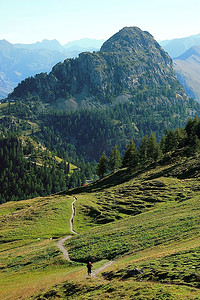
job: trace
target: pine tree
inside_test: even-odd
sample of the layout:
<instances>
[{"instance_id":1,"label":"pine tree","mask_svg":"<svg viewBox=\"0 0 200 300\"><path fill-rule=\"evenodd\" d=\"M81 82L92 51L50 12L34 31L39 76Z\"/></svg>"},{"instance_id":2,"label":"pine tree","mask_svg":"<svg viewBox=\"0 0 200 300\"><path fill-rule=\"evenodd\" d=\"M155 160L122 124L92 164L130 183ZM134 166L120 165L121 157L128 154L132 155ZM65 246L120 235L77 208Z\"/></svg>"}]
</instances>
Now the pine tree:
<instances>
[{"instance_id":1,"label":"pine tree","mask_svg":"<svg viewBox=\"0 0 200 300\"><path fill-rule=\"evenodd\" d=\"M130 169L134 169L138 164L138 152L134 143L133 140L130 140L129 145L128 143L127 149L124 155L122 162L122 166L124 167L128 167Z\"/></svg>"},{"instance_id":2,"label":"pine tree","mask_svg":"<svg viewBox=\"0 0 200 300\"><path fill-rule=\"evenodd\" d=\"M194 135L190 137L190 139L187 151L189 157L190 156L196 154L194 153L199 153L200 151L200 141L197 135Z\"/></svg>"},{"instance_id":3,"label":"pine tree","mask_svg":"<svg viewBox=\"0 0 200 300\"><path fill-rule=\"evenodd\" d=\"M160 147L156 140L156 137L154 132L153 131L150 135L148 142L148 159L153 161L157 161L160 156L161 156L161 152Z\"/></svg>"},{"instance_id":4,"label":"pine tree","mask_svg":"<svg viewBox=\"0 0 200 300\"><path fill-rule=\"evenodd\" d=\"M187 134L185 129L183 128L178 128L174 130L174 132L177 142L177 148L179 148L184 147L187 139Z\"/></svg>"},{"instance_id":5,"label":"pine tree","mask_svg":"<svg viewBox=\"0 0 200 300\"><path fill-rule=\"evenodd\" d=\"M161 138L160 144L160 148L162 153L165 153L165 140L166 138L164 134Z\"/></svg>"},{"instance_id":6,"label":"pine tree","mask_svg":"<svg viewBox=\"0 0 200 300\"><path fill-rule=\"evenodd\" d=\"M198 139L200 136L200 131L199 133L200 126L200 122L198 116L196 116L193 120L190 118L187 123L185 128L187 135L187 140L186 144L189 146L188 149L188 153L192 154L196 152L198 152L199 145L199 141Z\"/></svg>"},{"instance_id":7,"label":"pine tree","mask_svg":"<svg viewBox=\"0 0 200 300\"><path fill-rule=\"evenodd\" d=\"M107 171L107 158L105 152L103 152L99 160L99 162L97 166L97 175L101 177L101 178L104 177L104 176Z\"/></svg>"},{"instance_id":8,"label":"pine tree","mask_svg":"<svg viewBox=\"0 0 200 300\"><path fill-rule=\"evenodd\" d=\"M118 168L120 167L121 162L120 153L117 147L117 146L116 144L110 154L108 163L109 165L109 169L113 172Z\"/></svg>"},{"instance_id":9,"label":"pine tree","mask_svg":"<svg viewBox=\"0 0 200 300\"><path fill-rule=\"evenodd\" d=\"M194 119L190 118L189 118L187 123L185 129L189 138L191 137L189 136L195 136L193 135L197 134L198 129L200 122L199 117L198 119L198 115L197 117L196 115Z\"/></svg>"},{"instance_id":10,"label":"pine tree","mask_svg":"<svg viewBox=\"0 0 200 300\"><path fill-rule=\"evenodd\" d=\"M144 164L147 162L148 158L148 139L147 135L145 135L142 140L139 148L139 158L141 163Z\"/></svg>"},{"instance_id":11,"label":"pine tree","mask_svg":"<svg viewBox=\"0 0 200 300\"><path fill-rule=\"evenodd\" d=\"M176 150L178 146L178 142L177 137L174 131L170 131L166 130L165 143L165 153L167 153L167 152Z\"/></svg>"}]
</instances>

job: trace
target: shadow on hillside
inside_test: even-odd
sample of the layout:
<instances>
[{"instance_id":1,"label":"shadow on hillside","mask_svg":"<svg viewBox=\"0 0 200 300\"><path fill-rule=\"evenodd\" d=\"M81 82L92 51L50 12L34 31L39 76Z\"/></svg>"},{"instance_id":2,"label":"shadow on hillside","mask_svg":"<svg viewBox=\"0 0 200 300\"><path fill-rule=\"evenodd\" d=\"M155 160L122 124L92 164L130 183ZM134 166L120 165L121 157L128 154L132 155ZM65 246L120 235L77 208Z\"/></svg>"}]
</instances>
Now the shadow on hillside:
<instances>
[{"instance_id":1,"label":"shadow on hillside","mask_svg":"<svg viewBox=\"0 0 200 300\"><path fill-rule=\"evenodd\" d=\"M151 180L156 179L162 177L167 177L171 176L175 177L171 174L175 173L175 170L179 167L177 166L181 166L181 164L176 165L172 166L171 166L163 170L150 175L151 176L149 176L144 180Z\"/></svg>"},{"instance_id":2,"label":"shadow on hillside","mask_svg":"<svg viewBox=\"0 0 200 300\"><path fill-rule=\"evenodd\" d=\"M187 162L181 162L177 163L174 165L164 169L165 170L160 171L150 175L147 179L148 180L157 179L155 178L164 177L173 177L181 180L183 179L187 179L192 178L199 177L200 173L200 163L198 160L192 161L187 160Z\"/></svg>"},{"instance_id":3,"label":"shadow on hillside","mask_svg":"<svg viewBox=\"0 0 200 300\"><path fill-rule=\"evenodd\" d=\"M72 189L68 191L64 191L57 194L62 195L70 195L84 193L91 193L96 192L125 183L134 178L138 177L142 174L146 173L146 176L142 179L146 181L156 179L162 177L173 177L178 179L182 179L191 178L199 176L200 170L200 162L198 158L194 161L183 160L181 161L174 156L170 157L165 157L157 163L151 163L150 165L143 167L140 166L137 170L128 170L127 168L121 169L114 173L108 175L102 179L100 179L95 182L82 187ZM162 167L162 170L156 169L158 167ZM155 170L149 174L147 172Z\"/></svg>"},{"instance_id":4,"label":"shadow on hillside","mask_svg":"<svg viewBox=\"0 0 200 300\"><path fill-rule=\"evenodd\" d=\"M68 191L59 193L60 194L65 194L70 195L82 193L91 193L100 191L127 182L130 180L139 176L143 173L151 169L155 168L156 167L152 165L148 167L147 168L141 169L135 171L126 169L126 168L118 170L117 172L108 175L102 179L100 179L93 183L87 185L83 187L75 188Z\"/></svg>"},{"instance_id":5,"label":"shadow on hillside","mask_svg":"<svg viewBox=\"0 0 200 300\"><path fill-rule=\"evenodd\" d=\"M70 191L68 191L69 194L78 193L90 193L95 192L112 187L130 180L132 178L138 175L134 174L133 174L129 172L125 169L122 169L118 171L103 178L104 179L97 180L97 181L93 183L88 185L81 188L76 188Z\"/></svg>"},{"instance_id":6,"label":"shadow on hillside","mask_svg":"<svg viewBox=\"0 0 200 300\"><path fill-rule=\"evenodd\" d=\"M153 163L150 165L145 167L141 167L137 170L128 170L127 168L121 169L114 173L108 175L103 178L96 181L95 182L82 187L74 188L68 191L64 191L57 194L61 195L70 195L84 193L91 193L100 191L127 182L132 179L138 177L142 174L146 172L150 171L156 168L158 165L157 163ZM153 174L151 179L150 177L146 180L154 179L153 176L154 176ZM155 178L159 177L160 175L155 174Z\"/></svg>"},{"instance_id":7,"label":"shadow on hillside","mask_svg":"<svg viewBox=\"0 0 200 300\"><path fill-rule=\"evenodd\" d=\"M57 194L62 195L70 195L82 193L91 193L99 191L121 184L130 180L138 176L143 172L142 170L138 170L134 172L133 171L129 171L126 169L121 169L116 172L108 175L102 179L100 179L96 181L95 182L82 187L72 189L68 191L64 191Z\"/></svg>"}]
</instances>

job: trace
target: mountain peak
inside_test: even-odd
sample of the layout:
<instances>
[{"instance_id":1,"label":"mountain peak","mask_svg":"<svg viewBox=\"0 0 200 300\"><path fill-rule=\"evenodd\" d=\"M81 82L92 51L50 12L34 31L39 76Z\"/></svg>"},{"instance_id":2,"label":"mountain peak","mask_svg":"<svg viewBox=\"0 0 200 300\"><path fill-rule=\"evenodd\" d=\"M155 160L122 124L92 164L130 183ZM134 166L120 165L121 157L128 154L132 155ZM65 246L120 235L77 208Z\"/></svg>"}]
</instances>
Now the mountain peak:
<instances>
[{"instance_id":1,"label":"mountain peak","mask_svg":"<svg viewBox=\"0 0 200 300\"><path fill-rule=\"evenodd\" d=\"M191 57L193 56L197 56L200 57L200 46L193 46L184 53L175 59L184 60L186 60Z\"/></svg>"},{"instance_id":2,"label":"mountain peak","mask_svg":"<svg viewBox=\"0 0 200 300\"><path fill-rule=\"evenodd\" d=\"M40 99L46 102L55 102L61 99L65 99L70 100L71 95L78 105L85 105L85 100L104 103L108 103L120 96L129 93L130 95L137 92L138 89L143 90L148 86L150 90L154 87L164 86L168 87L173 82L178 85L172 65L171 59L149 33L137 27L125 27L106 41L98 52L84 52L77 58L73 60L66 60L62 63L55 65L49 75L40 74L35 76L35 78L27 79L26 82L19 85L9 97L26 97L28 92L35 96L38 95ZM41 81L43 83L41 88Z\"/></svg>"},{"instance_id":3,"label":"mountain peak","mask_svg":"<svg viewBox=\"0 0 200 300\"><path fill-rule=\"evenodd\" d=\"M43 39L41 43L39 41L38 43L42 45L55 45L60 47L62 45L55 39L51 40L45 39Z\"/></svg>"},{"instance_id":4,"label":"mountain peak","mask_svg":"<svg viewBox=\"0 0 200 300\"><path fill-rule=\"evenodd\" d=\"M0 46L6 46L9 47L7 46L12 47L14 46L6 40L4 39L2 40L0 40Z\"/></svg>"},{"instance_id":5,"label":"mountain peak","mask_svg":"<svg viewBox=\"0 0 200 300\"><path fill-rule=\"evenodd\" d=\"M126 51L140 49L145 46L147 47L148 46L149 47L152 43L155 44L155 40L154 40L152 35L146 31L142 31L140 28L136 27L124 27L124 28L119 31L119 32L115 34L105 42L102 46L100 51L103 52L107 52Z\"/></svg>"},{"instance_id":6,"label":"mountain peak","mask_svg":"<svg viewBox=\"0 0 200 300\"><path fill-rule=\"evenodd\" d=\"M44 38L42 42L38 42L31 44L13 44L18 48L23 48L31 50L44 49L55 51L62 51L64 50L61 44L55 39L51 40L45 39Z\"/></svg>"},{"instance_id":7,"label":"mountain peak","mask_svg":"<svg viewBox=\"0 0 200 300\"><path fill-rule=\"evenodd\" d=\"M83 49L83 51L87 50L88 49L100 49L101 46L105 40L98 40L90 38L83 38L79 40L76 40L69 42L63 46L64 48L69 49L74 49L78 47L78 48Z\"/></svg>"}]
</instances>

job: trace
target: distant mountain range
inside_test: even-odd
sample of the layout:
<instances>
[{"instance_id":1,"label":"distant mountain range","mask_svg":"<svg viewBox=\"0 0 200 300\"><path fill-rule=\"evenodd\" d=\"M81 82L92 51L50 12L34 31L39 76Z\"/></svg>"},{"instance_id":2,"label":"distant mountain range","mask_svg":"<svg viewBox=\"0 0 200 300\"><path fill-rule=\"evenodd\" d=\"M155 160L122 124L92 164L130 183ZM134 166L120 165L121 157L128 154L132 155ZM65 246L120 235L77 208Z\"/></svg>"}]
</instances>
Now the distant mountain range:
<instances>
[{"instance_id":1,"label":"distant mountain range","mask_svg":"<svg viewBox=\"0 0 200 300\"><path fill-rule=\"evenodd\" d=\"M0 94L0 98L6 97L8 93L12 91L13 89L19 82L27 77L32 76L40 72L49 72L54 64L66 58L66 54L62 52L49 50L50 49L38 49L32 50L24 48L19 48L13 45L5 40L1 40L0 43Z\"/></svg>"},{"instance_id":2,"label":"distant mountain range","mask_svg":"<svg viewBox=\"0 0 200 300\"><path fill-rule=\"evenodd\" d=\"M78 49L82 51L80 52L89 51L96 51L100 49L102 45L105 41L104 39L99 40L86 38L84 38L82 39L69 42L63 46L66 49L71 50L75 49L76 50Z\"/></svg>"},{"instance_id":3,"label":"distant mountain range","mask_svg":"<svg viewBox=\"0 0 200 300\"><path fill-rule=\"evenodd\" d=\"M171 58L176 58L178 57L185 52L190 48L194 46L200 46L200 34L196 34L198 35L193 35L188 37L182 38L178 38L176 39L159 41L159 43L165 51L169 54Z\"/></svg>"},{"instance_id":4,"label":"distant mountain range","mask_svg":"<svg viewBox=\"0 0 200 300\"><path fill-rule=\"evenodd\" d=\"M0 99L6 97L20 81L25 79L26 77L33 76L38 73L43 72L50 72L51 68L57 63L62 61L67 58L77 57L80 52L87 51L94 51L98 50L103 42L103 40L83 39L79 41L70 42L63 46L56 40L45 40L32 44L12 44L5 40L0 40Z\"/></svg>"},{"instance_id":5,"label":"distant mountain range","mask_svg":"<svg viewBox=\"0 0 200 300\"><path fill-rule=\"evenodd\" d=\"M49 40L45 39L41 42L37 42L32 44L13 44L18 48L25 48L31 50L42 49L46 49L54 51L59 51L67 53L66 50L71 51L75 51L75 56L77 56L77 51L83 52L92 50L91 51L95 50L95 51L99 50L101 46L105 40L99 40L87 38L84 38L79 40L71 41L62 46L56 39L52 40ZM71 55L73 54L69 52L70 56Z\"/></svg>"},{"instance_id":6,"label":"distant mountain range","mask_svg":"<svg viewBox=\"0 0 200 300\"><path fill-rule=\"evenodd\" d=\"M177 58L173 60L174 62L174 67L176 71L178 80L181 82L189 96L193 97L195 99L199 102L200 102L200 46L193 46L183 54Z\"/></svg>"},{"instance_id":7,"label":"distant mountain range","mask_svg":"<svg viewBox=\"0 0 200 300\"><path fill-rule=\"evenodd\" d=\"M178 79L184 87L189 96L195 99L200 102L200 48L200 34L195 35L183 38L163 41L159 42L163 49L173 58L175 71L176 71Z\"/></svg>"}]
</instances>

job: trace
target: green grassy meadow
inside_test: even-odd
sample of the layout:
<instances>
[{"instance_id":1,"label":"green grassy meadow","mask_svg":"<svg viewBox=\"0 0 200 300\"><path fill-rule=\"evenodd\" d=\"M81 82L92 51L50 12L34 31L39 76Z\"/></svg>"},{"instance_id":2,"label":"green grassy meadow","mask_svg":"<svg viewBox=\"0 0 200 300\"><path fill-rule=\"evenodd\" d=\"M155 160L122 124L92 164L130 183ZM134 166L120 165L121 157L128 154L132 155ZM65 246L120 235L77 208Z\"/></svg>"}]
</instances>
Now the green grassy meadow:
<instances>
[{"instance_id":1,"label":"green grassy meadow","mask_svg":"<svg viewBox=\"0 0 200 300\"><path fill-rule=\"evenodd\" d=\"M87 261L89 255L92 257L93 261L98 261L102 259L114 259L129 252L141 250L161 244L165 244L174 241L180 240L180 241L189 239L196 236L200 231L200 205L199 196L184 202L175 203L177 202L159 204L155 209L138 215L134 217L129 217L121 221L107 224L102 226L98 226L87 232L80 234L67 242L67 246L72 259L78 261Z\"/></svg>"},{"instance_id":2,"label":"green grassy meadow","mask_svg":"<svg viewBox=\"0 0 200 300\"><path fill-rule=\"evenodd\" d=\"M0 253L1 257L0 266L0 280L1 284L0 295L0 299L25 299L41 289L61 281L65 278L66 274L72 270L80 268L80 264L67 262L62 255L56 244L60 237L70 234L69 221L71 214L71 204L74 199L69 196L63 196L53 195L45 198L40 197L28 200L9 202L0 206Z\"/></svg>"},{"instance_id":3,"label":"green grassy meadow","mask_svg":"<svg viewBox=\"0 0 200 300\"><path fill-rule=\"evenodd\" d=\"M54 195L15 202L9 202L0 206L0 232L1 252L0 275L1 286L0 299L102 299L170 299L200 299L200 187L200 168L199 157L175 159L158 165L152 165L145 169L129 173L124 169L85 187ZM74 229L78 234L67 241L65 245L73 262L67 262L55 244L60 238L70 234L69 221L71 214L72 195L76 195ZM106 262L113 260L112 264L92 278L87 278L85 263L89 257L93 262L93 272ZM136 268L138 273L133 273Z\"/></svg>"}]
</instances>

